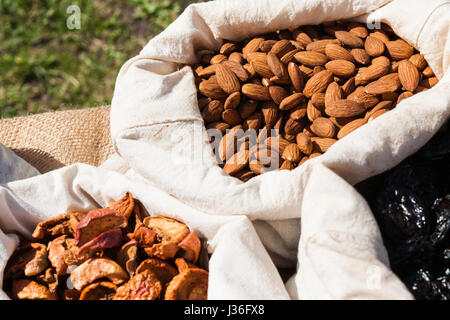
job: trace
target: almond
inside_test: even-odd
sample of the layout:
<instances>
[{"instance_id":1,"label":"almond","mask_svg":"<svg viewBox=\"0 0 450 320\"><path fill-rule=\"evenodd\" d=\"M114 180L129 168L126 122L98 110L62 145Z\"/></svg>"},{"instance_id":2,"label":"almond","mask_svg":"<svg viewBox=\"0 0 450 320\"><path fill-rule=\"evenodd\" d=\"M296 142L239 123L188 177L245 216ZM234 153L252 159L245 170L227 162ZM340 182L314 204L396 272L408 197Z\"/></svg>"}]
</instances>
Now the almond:
<instances>
[{"instance_id":1,"label":"almond","mask_svg":"<svg viewBox=\"0 0 450 320\"><path fill-rule=\"evenodd\" d=\"M325 108L325 93L319 92L317 92L313 94L310 101L315 107L321 111Z\"/></svg>"},{"instance_id":2,"label":"almond","mask_svg":"<svg viewBox=\"0 0 450 320\"><path fill-rule=\"evenodd\" d=\"M408 60L403 60L399 62L398 71L398 73L399 79L404 88L409 91L414 91L417 87L419 83L420 79L419 71L418 70L413 63Z\"/></svg>"},{"instance_id":3,"label":"almond","mask_svg":"<svg viewBox=\"0 0 450 320\"><path fill-rule=\"evenodd\" d=\"M314 75L307 81L303 90L303 94L307 97L311 97L314 93L319 92L324 92L330 82L331 83L333 80L333 76L332 72L328 70L324 70Z\"/></svg>"},{"instance_id":4,"label":"almond","mask_svg":"<svg viewBox=\"0 0 450 320\"><path fill-rule=\"evenodd\" d=\"M279 105L284 98L286 98L289 94L283 87L277 86L269 86L269 93L273 101L278 105Z\"/></svg>"},{"instance_id":5,"label":"almond","mask_svg":"<svg viewBox=\"0 0 450 320\"><path fill-rule=\"evenodd\" d=\"M256 38L254 38L247 43L243 48L242 50L243 56L246 60L248 54L253 52L257 52L260 48L261 44L264 40L264 38L258 37Z\"/></svg>"},{"instance_id":6,"label":"almond","mask_svg":"<svg viewBox=\"0 0 450 320\"><path fill-rule=\"evenodd\" d=\"M347 97L350 93L354 91L355 87L355 77L352 77L346 81L342 86L341 89L342 89L342 93L343 97Z\"/></svg>"},{"instance_id":7,"label":"almond","mask_svg":"<svg viewBox=\"0 0 450 320\"><path fill-rule=\"evenodd\" d=\"M288 74L291 81L293 87L296 92L300 92L303 90L304 86L304 79L302 73L299 68L294 62L290 62L288 65Z\"/></svg>"},{"instance_id":8,"label":"almond","mask_svg":"<svg viewBox=\"0 0 450 320\"><path fill-rule=\"evenodd\" d=\"M296 143L290 143L284 150L282 154L282 158L285 160L296 163L300 161L301 159L301 152L299 148Z\"/></svg>"},{"instance_id":9,"label":"almond","mask_svg":"<svg viewBox=\"0 0 450 320\"><path fill-rule=\"evenodd\" d=\"M335 75L339 77L348 77L352 76L355 72L355 66L352 62L345 60L333 60L325 64L325 68L330 71Z\"/></svg>"},{"instance_id":10,"label":"almond","mask_svg":"<svg viewBox=\"0 0 450 320\"><path fill-rule=\"evenodd\" d=\"M337 139L341 139L347 135L351 132L355 130L360 127L366 123L366 120L364 119L356 119L348 123L340 129L337 135Z\"/></svg>"},{"instance_id":11,"label":"almond","mask_svg":"<svg viewBox=\"0 0 450 320\"><path fill-rule=\"evenodd\" d=\"M364 113L365 109L362 104L351 100L345 99L340 99L342 100L337 100L333 102L325 108L325 113L330 116L338 118L341 117L350 117L359 115Z\"/></svg>"},{"instance_id":12,"label":"almond","mask_svg":"<svg viewBox=\"0 0 450 320\"><path fill-rule=\"evenodd\" d=\"M373 95L380 94L388 92L393 92L400 88L401 82L400 84L399 75L396 73L393 73L386 75L377 80L373 82L372 82L365 87L365 92Z\"/></svg>"},{"instance_id":13,"label":"almond","mask_svg":"<svg viewBox=\"0 0 450 320\"><path fill-rule=\"evenodd\" d=\"M238 110L241 118L243 119L247 119L250 115L254 113L254 112L257 108L258 104L256 101L252 100L248 100L238 106Z\"/></svg>"},{"instance_id":14,"label":"almond","mask_svg":"<svg viewBox=\"0 0 450 320\"><path fill-rule=\"evenodd\" d=\"M285 160L280 167L279 170L293 170L295 168L293 163L289 161Z\"/></svg>"},{"instance_id":15,"label":"almond","mask_svg":"<svg viewBox=\"0 0 450 320\"><path fill-rule=\"evenodd\" d=\"M204 68L197 73L198 76L201 77L208 77L215 74L217 65L209 65L208 67Z\"/></svg>"},{"instance_id":16,"label":"almond","mask_svg":"<svg viewBox=\"0 0 450 320\"><path fill-rule=\"evenodd\" d=\"M227 42L222 45L219 51L220 53L224 55L228 55L232 53L232 52L237 50L238 47L237 46L235 43Z\"/></svg>"},{"instance_id":17,"label":"almond","mask_svg":"<svg viewBox=\"0 0 450 320\"><path fill-rule=\"evenodd\" d=\"M263 120L263 117L261 113L257 112L255 113L254 113L245 120L244 121L242 125L245 131L246 130L258 130L260 127Z\"/></svg>"},{"instance_id":18,"label":"almond","mask_svg":"<svg viewBox=\"0 0 450 320\"><path fill-rule=\"evenodd\" d=\"M379 101L379 99L375 96L365 91L365 87L358 87L355 91L348 96L347 95L347 99L360 103L362 103L362 106L366 109L368 109L374 107Z\"/></svg>"},{"instance_id":19,"label":"almond","mask_svg":"<svg viewBox=\"0 0 450 320\"><path fill-rule=\"evenodd\" d=\"M404 92L398 96L398 98L396 102L397 104L401 102L403 100L412 96L413 96L413 93L408 91Z\"/></svg>"},{"instance_id":20,"label":"almond","mask_svg":"<svg viewBox=\"0 0 450 320\"><path fill-rule=\"evenodd\" d=\"M303 94L299 93L295 93L287 97L282 100L279 106L280 110L289 110L293 108L303 101L305 100L305 98Z\"/></svg>"},{"instance_id":21,"label":"almond","mask_svg":"<svg viewBox=\"0 0 450 320\"><path fill-rule=\"evenodd\" d=\"M229 93L231 93L236 92L240 90L240 83L237 77L236 76L229 68L222 64L217 64L216 69L217 82L224 92Z\"/></svg>"},{"instance_id":22,"label":"almond","mask_svg":"<svg viewBox=\"0 0 450 320\"><path fill-rule=\"evenodd\" d=\"M249 75L242 65L234 61L228 60L221 63L221 64L226 66L227 67L237 76L240 81L245 82L249 79Z\"/></svg>"},{"instance_id":23,"label":"almond","mask_svg":"<svg viewBox=\"0 0 450 320\"><path fill-rule=\"evenodd\" d=\"M260 85L248 83L242 86L242 93L248 97L254 100L258 100L265 101L271 100L271 97L269 93L269 89L261 85Z\"/></svg>"},{"instance_id":24,"label":"almond","mask_svg":"<svg viewBox=\"0 0 450 320\"><path fill-rule=\"evenodd\" d=\"M368 55L375 57L381 56L384 52L385 48L385 46L383 42L377 38L372 36L368 36L365 41L364 44L364 48Z\"/></svg>"},{"instance_id":25,"label":"almond","mask_svg":"<svg viewBox=\"0 0 450 320\"><path fill-rule=\"evenodd\" d=\"M312 152L313 148L313 144L310 136L304 133L298 133L296 137L296 142L301 152L302 152L307 155L310 155Z\"/></svg>"},{"instance_id":26,"label":"almond","mask_svg":"<svg viewBox=\"0 0 450 320\"><path fill-rule=\"evenodd\" d=\"M217 64L219 64L227 60L227 57L226 56L222 54L217 54L219 55L216 55L211 58L210 62L212 65Z\"/></svg>"},{"instance_id":27,"label":"almond","mask_svg":"<svg viewBox=\"0 0 450 320\"><path fill-rule=\"evenodd\" d=\"M229 130L227 130L227 132L222 138L219 144L218 152L219 158L222 162L223 163L228 159L235 153L237 145L237 139L243 132L242 126L239 125Z\"/></svg>"},{"instance_id":28,"label":"almond","mask_svg":"<svg viewBox=\"0 0 450 320\"><path fill-rule=\"evenodd\" d=\"M238 64L242 64L244 59L242 53L238 52L233 52L229 55L228 60L228 61L232 61L238 63Z\"/></svg>"},{"instance_id":29,"label":"almond","mask_svg":"<svg viewBox=\"0 0 450 320\"><path fill-rule=\"evenodd\" d=\"M206 127L206 129L214 129L220 131L222 135L223 134L227 131L226 130L230 128L230 125L226 123L222 122L214 122L209 124Z\"/></svg>"},{"instance_id":30,"label":"almond","mask_svg":"<svg viewBox=\"0 0 450 320\"><path fill-rule=\"evenodd\" d=\"M384 109L389 110L393 108L393 102L391 101L381 101L381 102L367 112L364 118L366 120L373 114L379 110Z\"/></svg>"},{"instance_id":31,"label":"almond","mask_svg":"<svg viewBox=\"0 0 450 320\"><path fill-rule=\"evenodd\" d=\"M359 37L360 38L366 38L368 35L368 30L363 24L355 22L351 22L350 24L349 22L348 28L347 28L349 32Z\"/></svg>"},{"instance_id":32,"label":"almond","mask_svg":"<svg viewBox=\"0 0 450 320\"><path fill-rule=\"evenodd\" d=\"M267 55L267 62L269 67L274 75L280 78L283 78L287 75L287 71L285 66L284 65L277 56L273 52L269 52Z\"/></svg>"},{"instance_id":33,"label":"almond","mask_svg":"<svg viewBox=\"0 0 450 320\"><path fill-rule=\"evenodd\" d=\"M320 53L325 54L325 49L328 44L340 44L339 40L333 39L324 39L320 40L316 40L310 43L306 46L306 50L309 51L315 51Z\"/></svg>"},{"instance_id":34,"label":"almond","mask_svg":"<svg viewBox=\"0 0 450 320\"><path fill-rule=\"evenodd\" d=\"M333 102L337 100L343 99L343 96L341 88L338 83L334 82L333 82L328 85L328 86L325 93L324 103L324 107L325 107Z\"/></svg>"},{"instance_id":35,"label":"almond","mask_svg":"<svg viewBox=\"0 0 450 320\"><path fill-rule=\"evenodd\" d=\"M366 65L370 63L371 59L367 52L363 49L359 49L357 48L351 50L351 53L355 61L359 63L359 64Z\"/></svg>"},{"instance_id":36,"label":"almond","mask_svg":"<svg viewBox=\"0 0 450 320\"><path fill-rule=\"evenodd\" d=\"M298 29L293 31L293 38L298 42L304 46L306 47L307 45L313 41L307 33L300 29Z\"/></svg>"},{"instance_id":37,"label":"almond","mask_svg":"<svg viewBox=\"0 0 450 320\"><path fill-rule=\"evenodd\" d=\"M335 133L336 133L334 124L327 118L321 117L319 117L314 120L310 127L311 131L317 135L317 136L325 138L330 138L334 137Z\"/></svg>"},{"instance_id":38,"label":"almond","mask_svg":"<svg viewBox=\"0 0 450 320\"><path fill-rule=\"evenodd\" d=\"M249 159L249 151L244 149L236 153L231 157L227 160L223 168L223 169L227 174L231 175L236 173L243 169L247 166Z\"/></svg>"},{"instance_id":39,"label":"almond","mask_svg":"<svg viewBox=\"0 0 450 320\"><path fill-rule=\"evenodd\" d=\"M346 31L336 31L335 34L336 38L346 45L347 46L353 48L362 48L364 44L363 40L357 36L350 32Z\"/></svg>"},{"instance_id":40,"label":"almond","mask_svg":"<svg viewBox=\"0 0 450 320\"><path fill-rule=\"evenodd\" d=\"M224 122L229 124L233 126L236 125L240 124L242 121L238 111L234 109L226 109L222 114L222 118Z\"/></svg>"},{"instance_id":41,"label":"almond","mask_svg":"<svg viewBox=\"0 0 450 320\"><path fill-rule=\"evenodd\" d=\"M286 122L284 129L287 134L292 135L296 135L302 131L304 127L305 126L303 121L300 121L294 120L291 118L289 118Z\"/></svg>"},{"instance_id":42,"label":"almond","mask_svg":"<svg viewBox=\"0 0 450 320\"><path fill-rule=\"evenodd\" d=\"M310 67L326 65L324 64L329 60L327 56L321 53L313 51L300 51L294 55L294 58L300 63Z\"/></svg>"},{"instance_id":43,"label":"almond","mask_svg":"<svg viewBox=\"0 0 450 320\"><path fill-rule=\"evenodd\" d=\"M355 82L362 81L370 81L375 80L388 73L391 67L391 65L388 59L386 59L387 61L383 60L379 60L375 63L374 63L365 69L361 71L361 69L355 77Z\"/></svg>"},{"instance_id":44,"label":"almond","mask_svg":"<svg viewBox=\"0 0 450 320\"><path fill-rule=\"evenodd\" d=\"M319 155L314 155L314 153L323 153L327 151L337 140L332 138L322 138L315 137L311 138L313 145L313 152L310 156L310 159L315 157Z\"/></svg>"},{"instance_id":45,"label":"almond","mask_svg":"<svg viewBox=\"0 0 450 320\"><path fill-rule=\"evenodd\" d=\"M413 54L409 59L410 62L414 64L416 68L420 71L424 70L427 66L428 65L423 55L424 54Z\"/></svg>"},{"instance_id":46,"label":"almond","mask_svg":"<svg viewBox=\"0 0 450 320\"><path fill-rule=\"evenodd\" d=\"M240 102L240 98L241 96L240 92L233 92L227 97L224 103L224 109L236 109L238 106Z\"/></svg>"},{"instance_id":47,"label":"almond","mask_svg":"<svg viewBox=\"0 0 450 320\"><path fill-rule=\"evenodd\" d=\"M354 63L354 59L352 55L348 50L344 48L339 45L331 43L332 44L328 44L325 48L325 54L332 60L346 60Z\"/></svg>"},{"instance_id":48,"label":"almond","mask_svg":"<svg viewBox=\"0 0 450 320\"><path fill-rule=\"evenodd\" d=\"M435 76L433 71L430 66L427 66L422 72L425 77L431 77Z\"/></svg>"},{"instance_id":49,"label":"almond","mask_svg":"<svg viewBox=\"0 0 450 320\"><path fill-rule=\"evenodd\" d=\"M382 30L378 30L371 33L370 36L374 37L380 40L385 44L390 41L390 40L386 33Z\"/></svg>"},{"instance_id":50,"label":"almond","mask_svg":"<svg viewBox=\"0 0 450 320\"><path fill-rule=\"evenodd\" d=\"M249 162L249 167L252 172L257 175L259 175L269 171L261 162L256 159L254 159Z\"/></svg>"},{"instance_id":51,"label":"almond","mask_svg":"<svg viewBox=\"0 0 450 320\"><path fill-rule=\"evenodd\" d=\"M292 109L291 113L288 115L294 120L298 120L296 121L303 119L307 114L307 104L308 103L304 102L303 103L296 107L297 108Z\"/></svg>"},{"instance_id":52,"label":"almond","mask_svg":"<svg viewBox=\"0 0 450 320\"><path fill-rule=\"evenodd\" d=\"M400 39L393 41L389 41L385 43L388 52L390 56L393 60L401 60L408 59L412 56L414 52L414 48L410 45L404 41Z\"/></svg>"},{"instance_id":53,"label":"almond","mask_svg":"<svg viewBox=\"0 0 450 320\"><path fill-rule=\"evenodd\" d=\"M268 64L267 58L267 54L262 52L252 52L254 53L249 53L247 56L247 60L248 60L255 71L256 73L265 78L270 78L274 75L270 68Z\"/></svg>"},{"instance_id":54,"label":"almond","mask_svg":"<svg viewBox=\"0 0 450 320\"><path fill-rule=\"evenodd\" d=\"M253 67L250 63L246 63L248 64L244 64L243 67L247 73L248 74L248 78L251 79L256 76L256 73Z\"/></svg>"},{"instance_id":55,"label":"almond","mask_svg":"<svg viewBox=\"0 0 450 320\"><path fill-rule=\"evenodd\" d=\"M267 53L271 50L273 46L277 41L275 40L266 40L262 42L260 46L260 50Z\"/></svg>"},{"instance_id":56,"label":"almond","mask_svg":"<svg viewBox=\"0 0 450 320\"><path fill-rule=\"evenodd\" d=\"M317 118L322 116L322 112L317 108L314 106L311 100L309 100L307 104L307 116L309 120L309 121L313 122Z\"/></svg>"},{"instance_id":57,"label":"almond","mask_svg":"<svg viewBox=\"0 0 450 320\"><path fill-rule=\"evenodd\" d=\"M301 49L296 49L292 50L287 53L280 58L280 61L285 64L288 64L294 60L294 57L297 52L301 51Z\"/></svg>"},{"instance_id":58,"label":"almond","mask_svg":"<svg viewBox=\"0 0 450 320\"><path fill-rule=\"evenodd\" d=\"M295 48L290 42L289 40L280 40L274 44L270 52L276 55L277 55L278 58L280 58L284 55L290 51L294 50Z\"/></svg>"},{"instance_id":59,"label":"almond","mask_svg":"<svg viewBox=\"0 0 450 320\"><path fill-rule=\"evenodd\" d=\"M208 103L208 104L202 111L202 116L205 121L207 123L219 121L221 118L224 108L222 102L218 100L213 100Z\"/></svg>"},{"instance_id":60,"label":"almond","mask_svg":"<svg viewBox=\"0 0 450 320\"><path fill-rule=\"evenodd\" d=\"M368 119L367 121L369 122L377 118L383 114L387 113L390 110L383 109L381 109L377 111L372 114L371 115Z\"/></svg>"},{"instance_id":61,"label":"almond","mask_svg":"<svg viewBox=\"0 0 450 320\"><path fill-rule=\"evenodd\" d=\"M273 126L278 119L279 111L278 107L274 102L270 101L266 102L264 102L262 106L262 113L264 117L265 124L271 126Z\"/></svg>"},{"instance_id":62,"label":"almond","mask_svg":"<svg viewBox=\"0 0 450 320\"><path fill-rule=\"evenodd\" d=\"M264 143L273 150L277 151L280 154L282 154L287 146L290 144L289 142L280 136L279 135L275 137L270 137L265 140Z\"/></svg>"},{"instance_id":63,"label":"almond","mask_svg":"<svg viewBox=\"0 0 450 320\"><path fill-rule=\"evenodd\" d=\"M218 99L223 98L227 96L227 93L222 90L222 89L215 78L213 79L210 78L209 80L205 80L199 83L199 91L205 96L211 98Z\"/></svg>"}]
</instances>

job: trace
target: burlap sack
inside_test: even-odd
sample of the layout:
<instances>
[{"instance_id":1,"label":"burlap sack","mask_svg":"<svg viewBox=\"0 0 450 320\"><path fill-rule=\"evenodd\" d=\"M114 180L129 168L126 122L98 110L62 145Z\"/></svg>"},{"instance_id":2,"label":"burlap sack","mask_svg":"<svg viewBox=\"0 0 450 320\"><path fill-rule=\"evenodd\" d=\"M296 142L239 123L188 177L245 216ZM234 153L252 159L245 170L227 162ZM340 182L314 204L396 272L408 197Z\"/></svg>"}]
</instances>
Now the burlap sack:
<instances>
[{"instance_id":1,"label":"burlap sack","mask_svg":"<svg viewBox=\"0 0 450 320\"><path fill-rule=\"evenodd\" d=\"M189 205L212 215L245 215L254 221L261 238L278 266L298 265L298 272L287 284L292 297L306 298L379 297L411 297L406 291L397 290L395 277L388 272L386 254L378 229L363 199L350 190L350 185L393 167L428 141L450 115L449 3L444 1L371 0L363 2L355 0L339 1L273 1L267 0L231 1L227 0L192 5L167 29L148 43L138 56L128 61L122 68L117 79L111 114L111 131L115 150L131 168L151 182ZM325 155L313 159L292 171L271 172L254 178L245 183L227 175L219 168L213 155L197 104L193 73L190 67L182 66L197 62L196 52L200 49L218 49L224 39L239 40L256 34L308 24L313 24L347 18L370 23L377 21L388 23L397 34L419 50L424 56L440 81L434 88L403 101L392 111L353 132L333 145ZM385 290L373 292L367 289L368 275L382 265L379 274ZM341 177L329 174L330 169ZM341 195L343 189L349 191Z\"/></svg>"},{"instance_id":2,"label":"burlap sack","mask_svg":"<svg viewBox=\"0 0 450 320\"><path fill-rule=\"evenodd\" d=\"M103 106L89 109L73 110L46 113L0 120L0 143L11 149L19 156L43 173L71 164L80 162L96 166L101 164L114 152L111 144L109 120L110 106Z\"/></svg>"}]
</instances>

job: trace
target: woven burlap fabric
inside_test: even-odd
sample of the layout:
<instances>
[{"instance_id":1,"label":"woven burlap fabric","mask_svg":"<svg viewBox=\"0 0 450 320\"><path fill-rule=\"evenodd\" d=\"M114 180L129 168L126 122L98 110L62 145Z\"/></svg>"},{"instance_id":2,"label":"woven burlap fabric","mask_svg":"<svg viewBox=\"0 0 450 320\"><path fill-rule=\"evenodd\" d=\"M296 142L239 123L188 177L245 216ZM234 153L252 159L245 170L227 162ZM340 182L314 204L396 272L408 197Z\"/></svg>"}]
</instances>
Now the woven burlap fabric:
<instances>
[{"instance_id":1,"label":"woven burlap fabric","mask_svg":"<svg viewBox=\"0 0 450 320\"><path fill-rule=\"evenodd\" d=\"M113 152L110 135L110 106L104 106L87 109L60 111L0 120L0 142L12 150L19 156L31 164L42 173L47 172L71 164L80 162L97 166L104 162Z\"/></svg>"}]
</instances>

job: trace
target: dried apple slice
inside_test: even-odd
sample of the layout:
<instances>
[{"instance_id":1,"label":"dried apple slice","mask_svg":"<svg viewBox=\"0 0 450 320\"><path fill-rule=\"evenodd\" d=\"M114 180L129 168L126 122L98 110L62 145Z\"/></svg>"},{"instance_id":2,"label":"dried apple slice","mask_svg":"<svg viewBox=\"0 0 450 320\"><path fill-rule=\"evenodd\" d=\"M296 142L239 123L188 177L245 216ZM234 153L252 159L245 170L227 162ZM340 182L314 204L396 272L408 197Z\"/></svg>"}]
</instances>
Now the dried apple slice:
<instances>
[{"instance_id":1,"label":"dried apple slice","mask_svg":"<svg viewBox=\"0 0 450 320\"><path fill-rule=\"evenodd\" d=\"M66 251L65 249L64 256L64 260L68 268L72 266L76 266L80 265L89 259L93 257L97 253L91 251L79 252L79 248L75 243L75 239L71 238L69 238L65 240L64 244Z\"/></svg>"},{"instance_id":2,"label":"dried apple slice","mask_svg":"<svg viewBox=\"0 0 450 320\"><path fill-rule=\"evenodd\" d=\"M44 244L36 243L29 243L23 246L22 246L16 250L14 254L9 261L8 265L5 272L6 277L17 277L23 275L28 277L37 275L46 269L49 265L48 257L47 248Z\"/></svg>"},{"instance_id":3,"label":"dried apple slice","mask_svg":"<svg viewBox=\"0 0 450 320\"><path fill-rule=\"evenodd\" d=\"M84 244L79 250L78 254L82 254L80 253L91 250L95 250L111 248L119 247L122 243L122 232L120 228L116 228L104 232L99 235L90 241Z\"/></svg>"},{"instance_id":4,"label":"dried apple slice","mask_svg":"<svg viewBox=\"0 0 450 320\"><path fill-rule=\"evenodd\" d=\"M143 261L139 266L136 271L137 274L146 271L144 270L149 270L153 272L163 285L171 281L174 276L178 274L177 269L168 263L156 258L150 258Z\"/></svg>"},{"instance_id":5,"label":"dried apple slice","mask_svg":"<svg viewBox=\"0 0 450 320\"><path fill-rule=\"evenodd\" d=\"M74 289L65 289L63 293L63 299L66 300L79 300L80 296L80 292L78 290Z\"/></svg>"},{"instance_id":6,"label":"dried apple slice","mask_svg":"<svg viewBox=\"0 0 450 320\"><path fill-rule=\"evenodd\" d=\"M63 235L74 235L76 227L79 222L84 216L86 214L78 213L65 213L57 216L53 218L40 222L35 229L32 235L33 238L39 240L43 240L47 238L54 238Z\"/></svg>"},{"instance_id":7,"label":"dried apple slice","mask_svg":"<svg viewBox=\"0 0 450 320\"><path fill-rule=\"evenodd\" d=\"M165 294L165 300L207 300L208 278L208 272L202 269L198 268L188 268L173 278L171 282L167 286Z\"/></svg>"},{"instance_id":8,"label":"dried apple slice","mask_svg":"<svg viewBox=\"0 0 450 320\"><path fill-rule=\"evenodd\" d=\"M192 232L177 245L184 250L181 256L187 260L193 263L196 263L199 257L200 252L201 248L201 242L197 235L193 232Z\"/></svg>"},{"instance_id":9,"label":"dried apple slice","mask_svg":"<svg viewBox=\"0 0 450 320\"><path fill-rule=\"evenodd\" d=\"M177 244L189 234L189 228L184 224L176 220L170 218L159 216L155 216L153 217L146 217L143 222L146 227L157 233L157 243L148 248L144 248L144 250L149 256L153 256L164 260L173 258L179 249Z\"/></svg>"},{"instance_id":10,"label":"dried apple slice","mask_svg":"<svg viewBox=\"0 0 450 320\"><path fill-rule=\"evenodd\" d=\"M108 208L98 209L90 211L78 224L76 230L75 237L77 246L81 246L93 239L102 233L109 230L116 228L120 228L126 226L126 220L124 216Z\"/></svg>"},{"instance_id":11,"label":"dried apple slice","mask_svg":"<svg viewBox=\"0 0 450 320\"><path fill-rule=\"evenodd\" d=\"M105 281L93 283L85 287L81 293L79 300L112 300L116 292L117 288L115 284Z\"/></svg>"},{"instance_id":12,"label":"dried apple slice","mask_svg":"<svg viewBox=\"0 0 450 320\"><path fill-rule=\"evenodd\" d=\"M141 273L137 274L133 277L125 284L117 289L116 295L114 296L113 300L154 300L160 296L162 289L162 285L155 274L149 270L146 270Z\"/></svg>"},{"instance_id":13,"label":"dried apple slice","mask_svg":"<svg viewBox=\"0 0 450 320\"><path fill-rule=\"evenodd\" d=\"M36 278L38 282L48 287L49 291L54 294L57 295L57 293L59 285L59 278L54 268L48 268L44 273L37 276Z\"/></svg>"},{"instance_id":14,"label":"dried apple slice","mask_svg":"<svg viewBox=\"0 0 450 320\"><path fill-rule=\"evenodd\" d=\"M183 258L176 258L174 262L177 267L179 273L181 273L187 269L192 268L198 268L196 265L188 262Z\"/></svg>"},{"instance_id":15,"label":"dried apple slice","mask_svg":"<svg viewBox=\"0 0 450 320\"><path fill-rule=\"evenodd\" d=\"M130 235L132 239L136 240L138 243L140 247L150 247L155 244L157 234L156 233L156 232L151 229L144 226L139 226L134 233Z\"/></svg>"},{"instance_id":16,"label":"dried apple slice","mask_svg":"<svg viewBox=\"0 0 450 320\"><path fill-rule=\"evenodd\" d=\"M118 264L114 261L110 259L104 258L93 258L86 261L72 271L70 278L71 282L75 289L80 290L86 286L86 285L90 284L96 280L103 278L107 278L113 283L117 285L121 284L129 279L127 272Z\"/></svg>"},{"instance_id":17,"label":"dried apple slice","mask_svg":"<svg viewBox=\"0 0 450 320\"><path fill-rule=\"evenodd\" d=\"M107 207L122 215L128 220L135 206L135 202L131 194L132 193L127 192L125 196L121 199L117 201L110 202L109 206Z\"/></svg>"},{"instance_id":18,"label":"dried apple slice","mask_svg":"<svg viewBox=\"0 0 450 320\"><path fill-rule=\"evenodd\" d=\"M48 244L48 258L52 265L55 269L58 275L65 275L67 270L67 265L64 258L64 254L66 250L65 244L67 236L63 235L55 239Z\"/></svg>"},{"instance_id":19,"label":"dried apple slice","mask_svg":"<svg viewBox=\"0 0 450 320\"><path fill-rule=\"evenodd\" d=\"M57 300L57 296L51 292L47 287L36 282L31 280L25 279L21 279L17 280L14 280L12 286L12 292L13 296L17 299L38 300Z\"/></svg>"},{"instance_id":20,"label":"dried apple slice","mask_svg":"<svg viewBox=\"0 0 450 320\"><path fill-rule=\"evenodd\" d=\"M130 241L123 245L119 251L117 255L117 260L120 265L128 272L131 277L135 274L137 267L137 255L138 245L137 241L133 240L130 240Z\"/></svg>"}]
</instances>

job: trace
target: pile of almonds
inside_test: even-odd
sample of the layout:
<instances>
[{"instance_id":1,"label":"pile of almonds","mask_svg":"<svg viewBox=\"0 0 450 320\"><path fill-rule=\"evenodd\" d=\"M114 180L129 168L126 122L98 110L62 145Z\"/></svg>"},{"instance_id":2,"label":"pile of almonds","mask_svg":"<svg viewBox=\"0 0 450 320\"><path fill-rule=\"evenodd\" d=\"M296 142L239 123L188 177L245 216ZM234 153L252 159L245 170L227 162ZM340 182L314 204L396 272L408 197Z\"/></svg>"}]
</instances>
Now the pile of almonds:
<instances>
[{"instance_id":1,"label":"pile of almonds","mask_svg":"<svg viewBox=\"0 0 450 320\"><path fill-rule=\"evenodd\" d=\"M200 239L182 222L163 216L143 216L143 206L128 193L121 199L110 203L108 207L93 210L87 213L65 213L39 223L32 235L32 242L22 238L19 246L9 260L5 270L3 288L12 299L39 300L152 300L158 299L171 300L203 300L207 298L208 272L198 266L200 256L203 252ZM208 257L203 257L204 264Z\"/></svg>"},{"instance_id":2,"label":"pile of almonds","mask_svg":"<svg viewBox=\"0 0 450 320\"><path fill-rule=\"evenodd\" d=\"M351 132L394 108L400 101L432 87L438 81L422 55L406 42L396 36L390 27L384 24L378 29L368 29L364 24L338 21L319 25L312 25L260 35L241 42L225 41L218 52L203 50L197 52L201 63L193 66L198 92L198 103L219 164L227 173L244 181L270 170L293 169L308 160L322 154L339 139L343 138Z\"/></svg>"}]
</instances>

